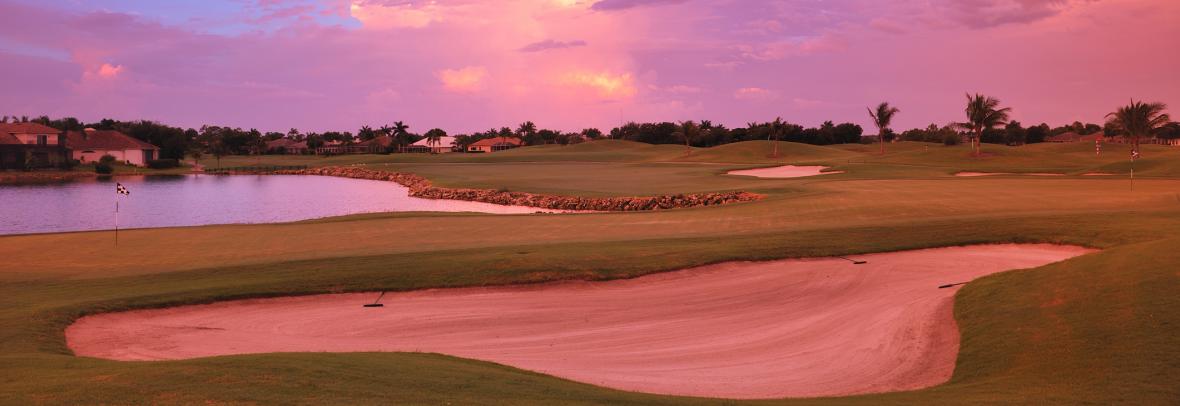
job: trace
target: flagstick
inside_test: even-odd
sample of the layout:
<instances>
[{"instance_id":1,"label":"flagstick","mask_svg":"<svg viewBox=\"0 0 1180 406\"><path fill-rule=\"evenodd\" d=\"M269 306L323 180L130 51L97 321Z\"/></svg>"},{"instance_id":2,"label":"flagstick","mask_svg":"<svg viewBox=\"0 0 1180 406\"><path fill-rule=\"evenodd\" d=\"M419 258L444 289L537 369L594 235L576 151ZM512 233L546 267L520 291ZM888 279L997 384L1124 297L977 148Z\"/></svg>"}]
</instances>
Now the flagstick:
<instances>
[{"instance_id":1,"label":"flagstick","mask_svg":"<svg viewBox=\"0 0 1180 406\"><path fill-rule=\"evenodd\" d=\"M118 224L119 202L118 195L116 198L115 222L115 245L117 248L118 240L118 229L119 231Z\"/></svg>"},{"instance_id":2,"label":"flagstick","mask_svg":"<svg viewBox=\"0 0 1180 406\"><path fill-rule=\"evenodd\" d=\"M1134 167L1135 157L1133 156L1131 160L1130 167L1130 189L1133 193L1133 187Z\"/></svg>"}]
</instances>

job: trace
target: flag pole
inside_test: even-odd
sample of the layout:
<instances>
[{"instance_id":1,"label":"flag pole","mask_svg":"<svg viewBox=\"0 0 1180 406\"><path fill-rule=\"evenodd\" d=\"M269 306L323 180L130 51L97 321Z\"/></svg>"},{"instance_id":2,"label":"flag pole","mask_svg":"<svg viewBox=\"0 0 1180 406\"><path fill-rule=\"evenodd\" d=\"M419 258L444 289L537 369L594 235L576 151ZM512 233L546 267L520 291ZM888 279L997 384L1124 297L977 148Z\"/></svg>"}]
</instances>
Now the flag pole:
<instances>
[{"instance_id":1,"label":"flag pole","mask_svg":"<svg viewBox=\"0 0 1180 406\"><path fill-rule=\"evenodd\" d=\"M118 224L119 202L119 198L117 193L116 198L115 223L115 230L114 228L115 235L114 242L116 247L117 247L118 241L118 229L119 231Z\"/></svg>"}]
</instances>

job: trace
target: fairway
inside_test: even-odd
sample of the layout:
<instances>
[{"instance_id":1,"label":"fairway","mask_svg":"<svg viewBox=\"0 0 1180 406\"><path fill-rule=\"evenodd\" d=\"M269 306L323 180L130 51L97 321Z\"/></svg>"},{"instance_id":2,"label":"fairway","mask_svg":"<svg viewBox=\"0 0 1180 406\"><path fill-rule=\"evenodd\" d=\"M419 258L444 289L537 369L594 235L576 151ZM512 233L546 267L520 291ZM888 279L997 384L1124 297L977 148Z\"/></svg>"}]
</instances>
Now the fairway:
<instances>
[{"instance_id":1,"label":"fairway","mask_svg":"<svg viewBox=\"0 0 1180 406\"><path fill-rule=\"evenodd\" d=\"M744 142L686 152L683 146L604 141L568 146L540 146L490 154L225 157L221 165L279 164L321 166L359 165L369 169L416 173L439 185L579 196L642 196L739 190L767 195L763 200L718 206L645 212L560 214L376 213L286 223L121 230L116 250L109 231L0 236L0 372L0 404L109 402L171 404L213 403L640 404L715 404L717 400L634 392L707 395L612 384L505 359L462 352L444 346L344 349L410 351L350 353L267 353L266 346L253 351L198 353L223 356L150 362L130 362L75 356L66 344L65 328L82 315L279 296L393 291L393 303L426 288L479 288L524 283L613 280L721 263L862 254L992 243L1047 243L1088 247L1096 252L1059 262L1048 261L993 269L1033 268L984 276L955 290L932 289L954 303L947 311L961 337L949 380L898 388L912 390L847 397L760 400L756 403L811 404L1014 403L1106 403L1169 404L1180 400L1180 274L1180 150L1151 146L1137 164L1134 191L1128 186L1126 154L1113 144L1102 157L1078 145L985 146L986 157L972 158L967 147L898 142L885 156L859 145L821 147L780 142L781 157L769 158L769 141ZM778 179L728 175L728 171L781 166L825 166L844 173ZM762 398L878 392L874 390L818 392L767 391ZM671 300L686 306L712 296L701 292ZM738 270L717 268L713 285L724 284L729 271L737 281ZM1001 172L1005 175L955 177L959 172ZM290 351L334 350L302 347Z\"/></svg>"}]
</instances>

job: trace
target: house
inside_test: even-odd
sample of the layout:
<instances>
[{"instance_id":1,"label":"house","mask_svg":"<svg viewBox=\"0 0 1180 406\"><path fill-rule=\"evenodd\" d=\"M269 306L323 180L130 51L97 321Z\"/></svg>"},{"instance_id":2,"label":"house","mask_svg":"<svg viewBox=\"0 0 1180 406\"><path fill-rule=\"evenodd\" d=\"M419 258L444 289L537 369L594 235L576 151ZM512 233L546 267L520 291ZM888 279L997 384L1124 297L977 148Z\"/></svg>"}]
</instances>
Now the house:
<instances>
[{"instance_id":1,"label":"house","mask_svg":"<svg viewBox=\"0 0 1180 406\"><path fill-rule=\"evenodd\" d=\"M382 135L357 143L356 145L365 147L369 153L381 153L387 151L393 143L393 138L386 135Z\"/></svg>"},{"instance_id":2,"label":"house","mask_svg":"<svg viewBox=\"0 0 1180 406\"><path fill-rule=\"evenodd\" d=\"M308 147L305 141L298 142L287 138L280 138L275 140L269 141L266 144L267 153L272 154L288 154L299 155L308 153Z\"/></svg>"},{"instance_id":3,"label":"house","mask_svg":"<svg viewBox=\"0 0 1180 406\"><path fill-rule=\"evenodd\" d=\"M520 139L509 137L495 137L478 141L472 144L468 147L467 152L480 153L487 153L505 150L520 147L523 143Z\"/></svg>"},{"instance_id":4,"label":"house","mask_svg":"<svg viewBox=\"0 0 1180 406\"><path fill-rule=\"evenodd\" d=\"M371 152L370 147L366 145L346 143L343 141L327 141L322 146L315 149L316 154L328 155L349 154L361 154Z\"/></svg>"},{"instance_id":5,"label":"house","mask_svg":"<svg viewBox=\"0 0 1180 406\"><path fill-rule=\"evenodd\" d=\"M105 155L111 155L118 161L137 166L146 166L147 162L158 159L160 148L117 131L87 128L82 131L70 131L66 133L66 146L72 150L72 158L82 162L95 162Z\"/></svg>"},{"instance_id":6,"label":"house","mask_svg":"<svg viewBox=\"0 0 1180 406\"><path fill-rule=\"evenodd\" d=\"M54 167L68 164L70 158L69 147L65 140L65 135L57 129L33 122L23 122L21 123L0 123L0 170L7 169L28 169Z\"/></svg>"},{"instance_id":7,"label":"house","mask_svg":"<svg viewBox=\"0 0 1180 406\"><path fill-rule=\"evenodd\" d=\"M454 152L455 142L455 138L451 136L443 136L435 143L431 143L429 140L425 138L412 144L406 148L406 152L433 153L445 153Z\"/></svg>"}]
</instances>

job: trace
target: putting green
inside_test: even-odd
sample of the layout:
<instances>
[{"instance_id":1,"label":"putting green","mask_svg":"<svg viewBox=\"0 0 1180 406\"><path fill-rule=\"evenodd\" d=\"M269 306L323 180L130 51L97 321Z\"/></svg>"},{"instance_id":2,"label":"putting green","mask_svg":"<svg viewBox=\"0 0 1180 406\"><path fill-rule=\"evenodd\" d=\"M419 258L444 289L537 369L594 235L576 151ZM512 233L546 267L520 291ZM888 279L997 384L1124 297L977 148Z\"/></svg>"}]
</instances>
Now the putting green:
<instances>
[{"instance_id":1,"label":"putting green","mask_svg":"<svg viewBox=\"0 0 1180 406\"><path fill-rule=\"evenodd\" d=\"M150 363L130 363L73 357L65 347L62 329L78 316L98 312L264 296L626 277L723 261L835 255L993 242L1048 242L1100 247L1104 251L1030 271L1006 272L963 286L954 304L963 342L951 381L925 390L849 398L785 400L781 403L1029 402L1174 403L1180 400L1180 311L1180 251L1180 179L1180 150L1150 148L1136 164L1135 192L1128 192L1125 156L1112 144L1097 158L1082 145L986 146L986 158L969 158L968 148L902 143L883 156L861 146L819 147L783 143L781 158L768 158L768 142L743 143L720 151L698 150L686 156L682 147L611 142L529 148L481 156L380 155L335 157L265 157L259 162L320 165L364 164L376 169L409 170L443 184L584 195L630 195L744 189L769 195L765 200L726 206L646 213L504 216L426 213L373 214L286 224L131 230L120 234L120 249L110 249L110 232L93 232L0 237L0 371L0 403L282 403L422 403L613 404L716 403L706 399L666 397L616 391L487 363L427 354L260 354ZM847 173L795 179L749 179L719 175L725 171L778 164L822 164ZM1006 176L955 178L953 172L1065 172L1061 177ZM235 157L222 164L250 164L254 158ZM1107 172L1117 176L1079 176L1088 172Z\"/></svg>"}]
</instances>

